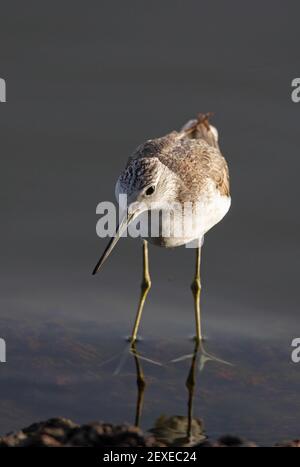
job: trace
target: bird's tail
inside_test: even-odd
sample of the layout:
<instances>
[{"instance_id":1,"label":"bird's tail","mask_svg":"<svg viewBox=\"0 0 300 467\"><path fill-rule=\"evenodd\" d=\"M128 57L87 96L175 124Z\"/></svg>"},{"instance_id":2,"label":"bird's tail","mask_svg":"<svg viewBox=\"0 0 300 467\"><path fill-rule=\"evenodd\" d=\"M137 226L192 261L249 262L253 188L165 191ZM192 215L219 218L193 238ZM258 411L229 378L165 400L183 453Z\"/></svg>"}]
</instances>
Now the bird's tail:
<instances>
[{"instance_id":1,"label":"bird's tail","mask_svg":"<svg viewBox=\"0 0 300 467\"><path fill-rule=\"evenodd\" d=\"M211 146L219 149L218 140L218 132L216 128L210 124L209 120L213 113L207 113L205 114L198 114L197 118L190 120L182 127L181 132L187 137L193 139L203 139Z\"/></svg>"}]
</instances>

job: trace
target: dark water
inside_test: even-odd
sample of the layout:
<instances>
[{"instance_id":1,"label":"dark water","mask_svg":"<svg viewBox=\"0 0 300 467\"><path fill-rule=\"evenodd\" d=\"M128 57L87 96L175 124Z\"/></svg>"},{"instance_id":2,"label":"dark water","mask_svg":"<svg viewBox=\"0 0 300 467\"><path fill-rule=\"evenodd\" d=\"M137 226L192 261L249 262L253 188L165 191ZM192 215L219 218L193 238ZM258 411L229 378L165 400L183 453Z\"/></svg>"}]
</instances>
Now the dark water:
<instances>
[{"instance_id":1,"label":"dark water","mask_svg":"<svg viewBox=\"0 0 300 467\"><path fill-rule=\"evenodd\" d=\"M120 335L120 326L102 325L100 320L49 320L45 322L26 323L22 320L6 319L2 325L2 332L8 343L8 363L1 367L0 387L1 391L1 414L0 429L2 433L22 427L34 421L62 415L81 423L98 419L114 423L136 423L138 394L136 360L129 350L128 343ZM226 332L219 325L210 327L210 334L204 345L203 351L199 351L194 370L195 382L193 402L193 417L202 421L203 434L214 438L226 433L236 434L265 445L281 440L299 436L300 384L298 366L291 363L289 344L284 338L265 339ZM184 435L187 424L189 393L185 383L191 370L194 342L177 326L176 338L171 335L166 324L158 321L154 326L165 327L166 338L147 337L138 343L139 365L145 379L144 401L140 408L139 424L146 431L156 426L160 417L184 417L179 424ZM168 435L168 430L163 428L164 437ZM191 332L193 322L191 309ZM203 356L210 357L204 362Z\"/></svg>"},{"instance_id":2,"label":"dark water","mask_svg":"<svg viewBox=\"0 0 300 467\"><path fill-rule=\"evenodd\" d=\"M91 277L91 271L106 242L96 237L96 205L101 201L114 200L114 184L130 153L141 142L176 129L199 112L214 111L222 150L228 161L231 177L232 207L225 219L206 236L202 257L203 322L207 351L234 366L209 361L201 373L197 369L193 411L209 437L231 432L267 444L286 438L299 437L300 366L290 363L291 341L300 334L299 313L299 169L299 127L300 105L291 101L291 80L299 76L299 2L291 1L286 6L280 1L242 3L236 0L203 2L170 0L147 2L137 1L41 2L30 0L22 3L8 2L1 9L0 52L0 77L7 80L7 103L0 105L0 213L0 336L7 341L7 364L0 364L0 430L2 434L47 417L66 416L83 423L95 418L117 423L135 420L137 390L134 358L130 353L124 362L125 336L130 333L139 293L141 254L140 242L123 238L99 276ZM192 298L189 287L194 269L194 251L181 248L171 251L150 247L150 267L153 285L142 321L143 340L137 347L142 356L160 362L161 366L141 360L146 381L141 426L148 431L160 416L187 416L188 393L185 384L191 359L170 363L174 359L193 352L193 344L189 339L194 329ZM123 363L117 375L113 375L121 359Z\"/></svg>"}]
</instances>

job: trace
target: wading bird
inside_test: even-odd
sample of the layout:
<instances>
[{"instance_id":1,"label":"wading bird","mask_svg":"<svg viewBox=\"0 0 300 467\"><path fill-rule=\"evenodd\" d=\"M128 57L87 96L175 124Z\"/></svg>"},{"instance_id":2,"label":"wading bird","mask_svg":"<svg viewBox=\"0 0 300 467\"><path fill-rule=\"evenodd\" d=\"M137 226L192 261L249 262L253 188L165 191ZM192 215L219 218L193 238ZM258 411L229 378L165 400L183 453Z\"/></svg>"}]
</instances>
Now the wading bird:
<instances>
[{"instance_id":1,"label":"wading bird","mask_svg":"<svg viewBox=\"0 0 300 467\"><path fill-rule=\"evenodd\" d=\"M195 275L191 287L194 299L196 330L196 341L200 342L202 338L200 312L200 294L201 290L200 275L200 264L201 248L205 233L222 219L229 210L231 201L229 186L229 175L227 163L220 151L218 143L218 132L209 122L209 114L200 114L197 119L191 120L179 131L174 131L160 138L148 140L137 148L129 159L116 184L116 196L126 195L128 201L124 216L92 273L96 274L128 226L132 222L145 211L171 213L160 218L161 227L157 236L150 235L143 239L143 275L141 296L131 337L132 344L136 341L144 304L151 285L148 257L148 242L164 247L174 247L182 245L192 244L196 249L196 262ZM183 207L187 204L190 208L188 217L192 218L178 236L178 226L182 225L184 217L174 210L174 203Z\"/></svg>"}]
</instances>

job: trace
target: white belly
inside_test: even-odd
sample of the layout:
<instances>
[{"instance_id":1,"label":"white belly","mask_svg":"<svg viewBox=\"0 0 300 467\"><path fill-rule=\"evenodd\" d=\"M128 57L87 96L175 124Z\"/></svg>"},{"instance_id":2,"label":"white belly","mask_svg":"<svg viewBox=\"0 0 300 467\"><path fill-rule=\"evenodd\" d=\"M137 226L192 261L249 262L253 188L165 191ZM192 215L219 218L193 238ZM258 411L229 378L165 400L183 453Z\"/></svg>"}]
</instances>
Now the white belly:
<instances>
[{"instance_id":1,"label":"white belly","mask_svg":"<svg viewBox=\"0 0 300 467\"><path fill-rule=\"evenodd\" d=\"M189 215L189 210L185 216L170 216L167 211L160 220L160 224L159 228L154 229L156 234L158 230L160 235L148 235L143 237L155 245L168 248L184 245L198 239L202 239L207 231L211 229L215 225L224 217L230 208L231 198L226 196L221 196L217 190L215 196L200 201L197 205L197 210ZM151 232L150 227L148 232Z\"/></svg>"}]
</instances>

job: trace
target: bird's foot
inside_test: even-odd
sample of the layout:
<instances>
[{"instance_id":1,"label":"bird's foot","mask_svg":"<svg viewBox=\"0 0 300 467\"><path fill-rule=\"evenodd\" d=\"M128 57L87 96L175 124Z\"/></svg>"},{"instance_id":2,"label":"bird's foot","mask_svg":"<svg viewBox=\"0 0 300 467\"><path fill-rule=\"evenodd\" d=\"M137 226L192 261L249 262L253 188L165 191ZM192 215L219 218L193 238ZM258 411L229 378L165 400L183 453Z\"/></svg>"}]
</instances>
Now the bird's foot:
<instances>
[{"instance_id":1,"label":"bird's foot","mask_svg":"<svg viewBox=\"0 0 300 467\"><path fill-rule=\"evenodd\" d=\"M200 344L207 341L208 340L206 336L202 336L199 338L198 336L194 335L195 336L191 336L189 339L194 342Z\"/></svg>"},{"instance_id":2,"label":"bird's foot","mask_svg":"<svg viewBox=\"0 0 300 467\"><path fill-rule=\"evenodd\" d=\"M126 336L126 338L125 338L127 342L131 343L133 345L144 340L141 336L137 336L134 340L132 336Z\"/></svg>"}]
</instances>

